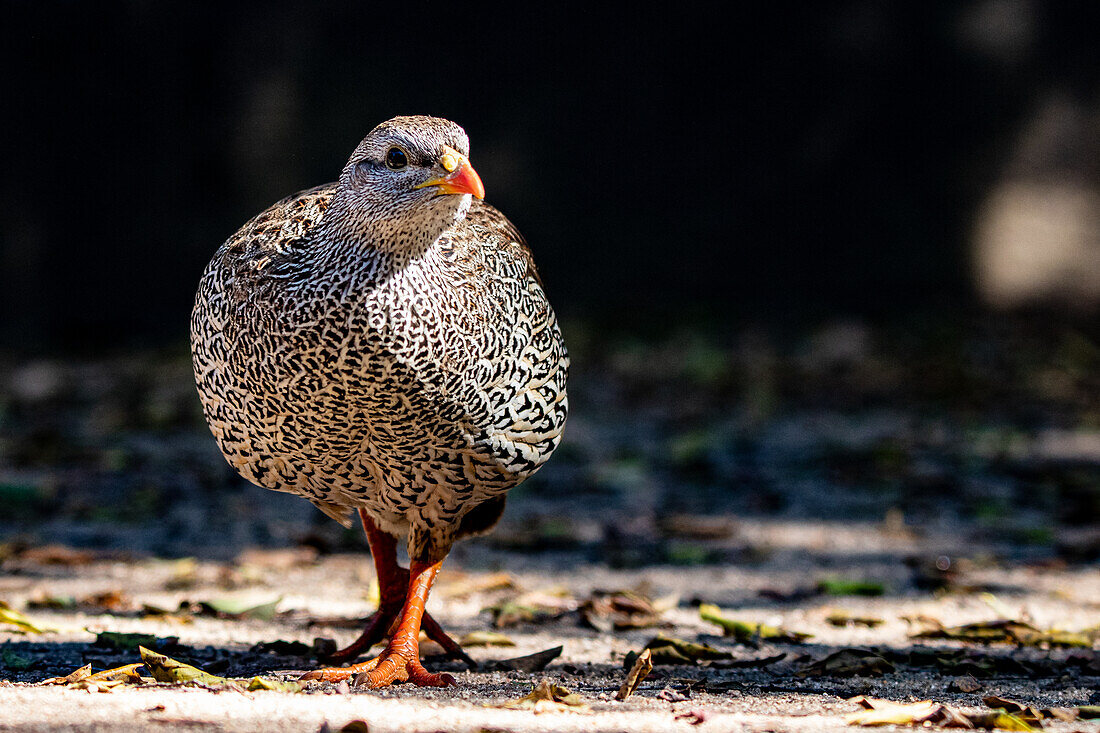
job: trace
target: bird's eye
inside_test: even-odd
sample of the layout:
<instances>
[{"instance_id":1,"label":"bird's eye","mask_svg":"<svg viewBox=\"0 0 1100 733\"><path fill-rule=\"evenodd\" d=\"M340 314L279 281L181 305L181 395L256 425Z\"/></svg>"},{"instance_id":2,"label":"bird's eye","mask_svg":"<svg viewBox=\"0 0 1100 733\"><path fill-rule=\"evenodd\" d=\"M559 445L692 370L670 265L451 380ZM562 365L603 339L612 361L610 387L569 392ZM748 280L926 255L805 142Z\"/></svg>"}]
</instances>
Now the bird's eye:
<instances>
[{"instance_id":1,"label":"bird's eye","mask_svg":"<svg viewBox=\"0 0 1100 733\"><path fill-rule=\"evenodd\" d=\"M394 147L387 152L385 160L387 167L391 169L396 170L406 167L408 163L407 155L401 149Z\"/></svg>"}]
</instances>

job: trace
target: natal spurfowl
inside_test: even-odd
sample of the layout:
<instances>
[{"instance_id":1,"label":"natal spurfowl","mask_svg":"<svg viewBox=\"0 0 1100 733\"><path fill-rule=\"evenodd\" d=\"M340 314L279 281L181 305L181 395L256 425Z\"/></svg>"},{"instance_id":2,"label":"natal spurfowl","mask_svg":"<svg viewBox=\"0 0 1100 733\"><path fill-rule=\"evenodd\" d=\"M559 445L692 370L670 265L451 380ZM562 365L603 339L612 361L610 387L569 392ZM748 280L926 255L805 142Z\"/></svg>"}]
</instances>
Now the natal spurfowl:
<instances>
[{"instance_id":1,"label":"natal spurfowl","mask_svg":"<svg viewBox=\"0 0 1100 733\"><path fill-rule=\"evenodd\" d=\"M468 139L462 127L441 118L397 117L379 125L358 145L336 182L289 196L252 219L218 249L200 282L190 325L194 370L207 421L227 461L247 479L269 489L300 494L346 526L356 510L365 528L379 579L382 603L360 638L334 658L343 664L388 636L390 641L380 657L352 666L309 672L306 679L338 680L353 676L373 688L404 680L435 687L454 683L453 676L428 673L419 662L418 635L421 628L454 655L470 661L423 608L434 578L455 540L491 529L503 511L507 491L535 472L558 445L567 416L566 379L568 360L561 333L522 235L498 210L483 202L484 187L468 160ZM396 539L406 538L410 568L397 565Z\"/></svg>"}]
</instances>

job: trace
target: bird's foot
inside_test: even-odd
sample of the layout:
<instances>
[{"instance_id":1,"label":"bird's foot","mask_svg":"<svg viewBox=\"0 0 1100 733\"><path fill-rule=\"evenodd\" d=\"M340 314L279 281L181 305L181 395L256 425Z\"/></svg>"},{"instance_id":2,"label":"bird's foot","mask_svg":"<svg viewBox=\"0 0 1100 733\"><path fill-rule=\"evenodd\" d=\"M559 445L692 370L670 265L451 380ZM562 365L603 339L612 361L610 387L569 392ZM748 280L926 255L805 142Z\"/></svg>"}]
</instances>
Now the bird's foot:
<instances>
[{"instance_id":1,"label":"bird's foot","mask_svg":"<svg viewBox=\"0 0 1100 733\"><path fill-rule=\"evenodd\" d=\"M325 660L331 663L341 664L350 661L395 632L401 609L382 607L368 619L366 628L359 638L347 647L331 654ZM477 669L477 664L442 628L429 614L425 613L422 622L422 630L429 639L439 644L450 658L462 661L472 670Z\"/></svg>"},{"instance_id":2,"label":"bird's foot","mask_svg":"<svg viewBox=\"0 0 1100 733\"><path fill-rule=\"evenodd\" d=\"M333 667L310 671L299 677L299 681L311 681L338 682L354 678L353 684L357 686L362 685L372 688L384 687L397 682L410 682L418 686L437 687L453 686L457 684L453 676L445 673L439 674L428 672L415 656L406 656L407 652L388 649L380 656L357 664L344 667Z\"/></svg>"},{"instance_id":3,"label":"bird's foot","mask_svg":"<svg viewBox=\"0 0 1100 733\"><path fill-rule=\"evenodd\" d=\"M436 640L453 656L464 659L469 665L474 663L425 611L425 603L442 561L430 562L413 560L408 571L409 589L397 623L390 622L392 606L383 599L382 605L358 640L338 654L345 656L371 646L373 638L387 631L391 639L381 655L371 660L346 667L327 668L306 673L298 679L305 681L313 680L339 682L355 675L354 684L377 688L397 682L410 682L419 686L445 687L457 684L451 675L429 673L419 661L419 637L422 630L428 637Z\"/></svg>"},{"instance_id":4,"label":"bird's foot","mask_svg":"<svg viewBox=\"0 0 1100 733\"><path fill-rule=\"evenodd\" d=\"M410 682L415 685L425 687L445 687L457 685L453 676L446 673L431 673L424 668L415 653L409 656L407 652L388 648L383 654L376 658L364 663L364 667L354 680L354 685L375 688L385 687L396 682Z\"/></svg>"}]
</instances>

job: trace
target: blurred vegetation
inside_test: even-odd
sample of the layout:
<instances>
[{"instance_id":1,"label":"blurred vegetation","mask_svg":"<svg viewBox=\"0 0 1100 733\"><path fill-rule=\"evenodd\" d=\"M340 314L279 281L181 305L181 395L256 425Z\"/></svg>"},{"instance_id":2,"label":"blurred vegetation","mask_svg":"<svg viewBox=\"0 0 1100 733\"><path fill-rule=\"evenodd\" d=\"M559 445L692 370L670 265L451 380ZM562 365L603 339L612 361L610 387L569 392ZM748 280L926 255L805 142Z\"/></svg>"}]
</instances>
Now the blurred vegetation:
<instances>
[{"instance_id":1,"label":"blurred vegetation","mask_svg":"<svg viewBox=\"0 0 1100 733\"><path fill-rule=\"evenodd\" d=\"M1024 320L980 319L962 323L881 327L854 320L833 321L806 331L782 333L755 326L731 332L682 325L648 341L574 320L565 324L574 364L570 387L572 413L565 441L549 466L512 492L506 520L483 544L520 551L581 550L618 565L660 561L685 564L751 560L759 549L736 542L732 516L890 521L903 528L961 523L1026 551L1079 561L1100 558L1100 341L1086 330ZM306 501L251 488L224 463L203 422L185 351L135 352L102 360L5 361L0 369L0 493L7 507L0 533L42 540L59 537L170 554L211 551L208 538L218 536L218 547L305 541L326 549L360 545L362 539L317 515Z\"/></svg>"}]
</instances>

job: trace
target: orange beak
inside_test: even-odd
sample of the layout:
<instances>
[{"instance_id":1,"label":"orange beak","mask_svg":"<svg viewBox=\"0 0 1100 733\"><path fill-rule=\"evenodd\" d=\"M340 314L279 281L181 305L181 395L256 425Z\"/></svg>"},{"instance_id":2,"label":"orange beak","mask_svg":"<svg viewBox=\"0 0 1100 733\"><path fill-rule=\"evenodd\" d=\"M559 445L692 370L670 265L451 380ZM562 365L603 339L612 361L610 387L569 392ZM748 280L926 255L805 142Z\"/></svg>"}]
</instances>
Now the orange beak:
<instances>
[{"instance_id":1,"label":"orange beak","mask_svg":"<svg viewBox=\"0 0 1100 733\"><path fill-rule=\"evenodd\" d=\"M447 175L429 180L416 186L417 189L434 185L441 194L470 194L479 199L484 199L485 191L482 181L465 156L450 147L444 146L444 153L440 158L443 168L447 171Z\"/></svg>"}]
</instances>

